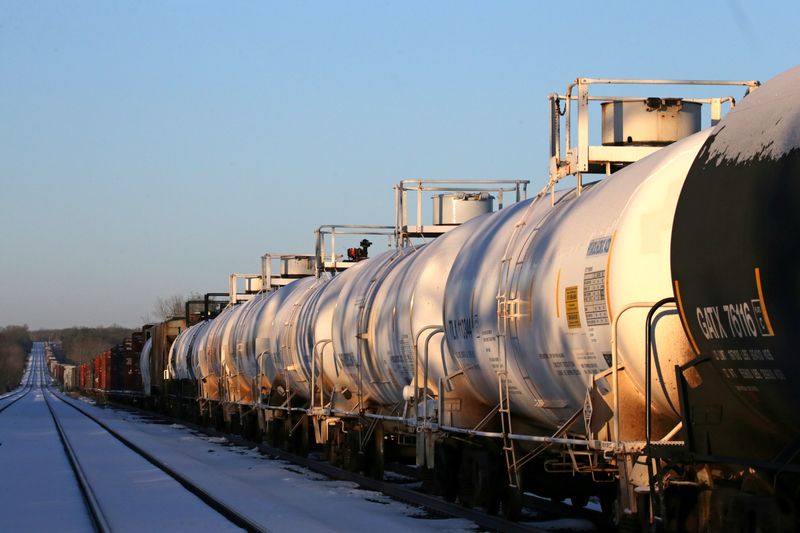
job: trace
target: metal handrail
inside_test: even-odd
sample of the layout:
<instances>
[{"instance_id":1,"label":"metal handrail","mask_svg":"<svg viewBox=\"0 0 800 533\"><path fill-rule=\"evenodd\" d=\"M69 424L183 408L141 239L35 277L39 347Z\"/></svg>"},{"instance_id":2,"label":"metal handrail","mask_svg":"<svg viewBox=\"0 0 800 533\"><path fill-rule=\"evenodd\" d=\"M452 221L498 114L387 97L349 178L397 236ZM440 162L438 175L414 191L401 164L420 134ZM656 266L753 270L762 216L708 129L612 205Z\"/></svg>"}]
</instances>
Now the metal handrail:
<instances>
[{"instance_id":1,"label":"metal handrail","mask_svg":"<svg viewBox=\"0 0 800 533\"><path fill-rule=\"evenodd\" d=\"M498 208L502 210L504 193L514 192L516 202L526 199L529 180L516 179L512 180L442 180L420 179L403 179L394 187L395 193L395 236L397 245L402 246L408 239L409 216L408 211L408 192L416 192L416 226L418 232L423 227L422 218L422 210L423 192L477 192L498 193Z\"/></svg>"},{"instance_id":2,"label":"metal handrail","mask_svg":"<svg viewBox=\"0 0 800 533\"><path fill-rule=\"evenodd\" d=\"M333 270L337 270L336 241L336 235L376 235L395 236L395 226L367 225L326 224L322 225L315 229L315 274L318 278L326 268L324 263L325 259L325 235L331 235L331 261Z\"/></svg>"},{"instance_id":3,"label":"metal handrail","mask_svg":"<svg viewBox=\"0 0 800 533\"><path fill-rule=\"evenodd\" d=\"M273 277L272 272L272 259L277 258L281 259L291 257L295 258L300 257L311 258L316 256L314 254L300 253L287 253L267 252L261 256L261 275L262 283L261 292L268 292L272 290L272 281Z\"/></svg>"},{"instance_id":4,"label":"metal handrail","mask_svg":"<svg viewBox=\"0 0 800 533\"><path fill-rule=\"evenodd\" d=\"M565 94L551 93L548 97L551 103L550 110L551 115L550 178L546 189L552 190L557 182L567 175L574 174L577 179L577 188L579 195L582 187L581 174L589 170L589 128L588 105L589 101L620 102L642 100L643 98L608 96L589 96L589 85L668 85L724 87L738 86L746 88L745 96L760 86L760 82L756 80L717 80L641 79L577 78L568 84ZM721 113L721 104L728 101L733 107L736 101L731 95L717 98L693 98L681 99L690 102L712 104L712 125L719 120ZM572 100L578 101L578 146L572 147ZM566 160L561 158L561 115L564 115ZM562 99L566 103L563 113L559 103ZM573 90L577 87L577 96L573 96Z\"/></svg>"}]
</instances>

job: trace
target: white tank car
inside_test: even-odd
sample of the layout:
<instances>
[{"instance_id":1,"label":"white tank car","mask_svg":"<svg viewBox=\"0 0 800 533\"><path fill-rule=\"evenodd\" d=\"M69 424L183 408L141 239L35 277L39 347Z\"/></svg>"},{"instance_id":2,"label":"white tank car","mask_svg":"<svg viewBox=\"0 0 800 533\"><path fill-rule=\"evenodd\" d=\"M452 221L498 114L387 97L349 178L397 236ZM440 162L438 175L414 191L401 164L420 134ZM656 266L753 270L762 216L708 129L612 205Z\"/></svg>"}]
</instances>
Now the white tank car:
<instances>
[{"instance_id":1,"label":"white tank car","mask_svg":"<svg viewBox=\"0 0 800 533\"><path fill-rule=\"evenodd\" d=\"M306 398L310 389L312 362L315 355L315 346L318 354L322 353L321 346L317 346L318 342L330 339L332 309L327 312L322 312L322 297L331 283L332 279L329 273L323 273L319 278L313 277L305 278L307 281L299 301L299 305L290 315L285 341L287 349L282 355L285 365L291 365L292 369L285 372L290 385L302 398ZM319 365L314 370L317 377L321 376L321 369ZM328 326L320 328L318 337L316 325L324 323ZM324 342L320 344L331 344Z\"/></svg>"},{"instance_id":2,"label":"white tank car","mask_svg":"<svg viewBox=\"0 0 800 533\"><path fill-rule=\"evenodd\" d=\"M168 356L168 366L170 378L182 380L187 379L195 379L191 358L191 353L194 340L200 329L200 324L195 324L180 333L172 344Z\"/></svg>"},{"instance_id":3,"label":"white tank car","mask_svg":"<svg viewBox=\"0 0 800 533\"><path fill-rule=\"evenodd\" d=\"M198 324L199 329L191 345L191 361L193 372L195 379L199 380L203 377L201 362L201 355L204 362L205 360L205 347L207 344L207 337L213 322L211 319Z\"/></svg>"},{"instance_id":4,"label":"white tank car","mask_svg":"<svg viewBox=\"0 0 800 533\"><path fill-rule=\"evenodd\" d=\"M421 383L424 378L424 357L427 344L428 372L427 388L437 395L440 379L452 374L459 369L443 341L442 322L446 282L455 258L461 249L489 214L473 219L451 230L402 259L390 272L376 294L370 319L369 334L370 353L375 357L372 363L379 371L382 380L393 385L384 389L383 401L389 405L403 400L404 387L413 385L415 365L414 342L418 341L419 377ZM460 407L448 410L447 424L473 424L478 421L473 417L467 420L463 419L464 412ZM462 393L470 391L458 391L461 401L467 400ZM414 391L412 386L407 391Z\"/></svg>"},{"instance_id":5,"label":"white tank car","mask_svg":"<svg viewBox=\"0 0 800 533\"><path fill-rule=\"evenodd\" d=\"M472 389L489 405L498 404L498 371L506 367L512 412L548 429L556 428L581 409L594 375L611 367L611 326L624 307L635 302L654 302L672 294L669 266L670 238L674 208L687 171L709 131L686 138L601 181L584 188L580 196L573 190L556 193L554 205L546 194L505 209L484 219L455 261L447 283L444 317L448 347L462 368ZM673 367L693 357L674 308L664 310L654 319L660 372L654 372L654 403L664 425L677 420L658 381L659 376L673 404L677 405ZM631 402L643 404L645 356L644 336L647 307L627 310L618 322L620 365L624 366L620 388L629 417L644 416ZM630 417L621 430L625 439L642 430ZM608 392L608 383L600 379L599 391Z\"/></svg>"},{"instance_id":6,"label":"white tank car","mask_svg":"<svg viewBox=\"0 0 800 533\"><path fill-rule=\"evenodd\" d=\"M235 379L237 395L237 401L243 403L253 403L258 394L255 343L255 319L264 300L269 297L269 293L258 293L251 299L243 304L239 317L234 327L231 339L232 343L231 352L233 365L236 374Z\"/></svg>"},{"instance_id":7,"label":"white tank car","mask_svg":"<svg viewBox=\"0 0 800 533\"><path fill-rule=\"evenodd\" d=\"M151 396L150 358L150 355L152 347L152 338L148 338L143 345L140 355L139 365L143 386L143 392L145 396Z\"/></svg>"},{"instance_id":8,"label":"white tank car","mask_svg":"<svg viewBox=\"0 0 800 533\"><path fill-rule=\"evenodd\" d=\"M275 316L275 332L274 336L275 350L272 357L265 361L265 370L268 374L268 379L274 383L280 383L302 398L307 398L309 390L311 360L308 351L299 349L299 344L307 344L302 337L310 335L312 331L305 331L298 327L298 321L302 307L308 304L309 299L327 282L328 278L317 278L312 276L300 279L292 283L293 290L283 301Z\"/></svg>"},{"instance_id":9,"label":"white tank car","mask_svg":"<svg viewBox=\"0 0 800 533\"><path fill-rule=\"evenodd\" d=\"M360 263L337 276L343 282L338 294L336 310L333 317L331 338L339 369L338 381L342 390L349 390L355 402L361 402L363 408L368 402L385 403L383 399L391 396L392 383L384 380L374 362L376 357L371 353L368 340L369 332L369 320L378 290L389 274L407 255L414 253L412 248L390 250Z\"/></svg>"},{"instance_id":10,"label":"white tank car","mask_svg":"<svg viewBox=\"0 0 800 533\"><path fill-rule=\"evenodd\" d=\"M201 397L208 400L220 400L220 382L222 375L222 369L220 357L220 347L224 324L229 316L233 312L233 308L227 306L212 322L202 342L198 347L198 364L200 371L198 378L201 382Z\"/></svg>"},{"instance_id":11,"label":"white tank car","mask_svg":"<svg viewBox=\"0 0 800 533\"><path fill-rule=\"evenodd\" d=\"M238 395L238 389L236 381L236 377L238 374L234 359L235 350L234 341L234 330L245 307L245 303L230 307L231 311L224 316L218 319L221 323L219 334L214 338L218 345L217 350L218 350L221 369L223 386L223 391L222 400L228 402L233 402L237 401Z\"/></svg>"},{"instance_id":12,"label":"white tank car","mask_svg":"<svg viewBox=\"0 0 800 533\"><path fill-rule=\"evenodd\" d=\"M294 292L301 288L300 282L308 278L302 278L285 286L274 292L269 293L259 303L252 316L253 323L251 327L255 336L254 344L255 348L256 370L261 377L263 387L270 389L273 385L273 381L282 367L275 362L278 355L278 343L277 338L281 333L283 326L277 317L281 310L285 301L291 299Z\"/></svg>"},{"instance_id":13,"label":"white tank car","mask_svg":"<svg viewBox=\"0 0 800 533\"><path fill-rule=\"evenodd\" d=\"M349 279L367 263L361 262L349 268L345 273L339 274L322 286L313 295L314 301L302 308L301 319L304 327L308 327L312 333L313 341L310 355L316 350L317 363L319 367L316 371L317 379L322 379L323 402L331 401L333 391L342 391L350 385L347 375L343 372L338 356L334 350L333 335L333 324L341 291L349 283ZM346 409L349 405L337 405ZM337 404L341 404L341 397Z\"/></svg>"}]
</instances>

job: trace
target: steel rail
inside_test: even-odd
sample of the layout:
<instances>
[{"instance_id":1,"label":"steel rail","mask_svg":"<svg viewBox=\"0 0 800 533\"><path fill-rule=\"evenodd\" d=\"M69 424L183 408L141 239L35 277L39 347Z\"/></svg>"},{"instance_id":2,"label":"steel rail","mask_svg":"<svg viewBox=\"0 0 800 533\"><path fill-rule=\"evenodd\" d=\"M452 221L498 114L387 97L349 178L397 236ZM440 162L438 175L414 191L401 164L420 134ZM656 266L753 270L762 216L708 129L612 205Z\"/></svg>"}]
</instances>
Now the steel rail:
<instances>
[{"instance_id":1,"label":"steel rail","mask_svg":"<svg viewBox=\"0 0 800 533\"><path fill-rule=\"evenodd\" d=\"M179 423L190 429L209 436L222 437L239 446L256 447L263 453L309 469L333 479L352 482L365 489L380 492L394 499L450 516L470 520L480 527L493 531L500 531L514 533L542 533L546 530L531 525L509 521L501 517L488 514L482 511L446 501L435 496L400 486L394 483L373 478L345 470L327 463L298 455L261 443L257 443L236 435L226 433L184 420L139 408L112 402L114 406L130 411L161 419Z\"/></svg>"},{"instance_id":2,"label":"steel rail","mask_svg":"<svg viewBox=\"0 0 800 533\"><path fill-rule=\"evenodd\" d=\"M27 395L33 388L34 375L36 370L36 362L33 362L29 373L27 381L21 390L14 391L0 398L0 400L5 400L15 394L19 394L18 396L10 400L0 408L0 413L4 411L12 405ZM39 369L40 373L41 369Z\"/></svg>"},{"instance_id":3,"label":"steel rail","mask_svg":"<svg viewBox=\"0 0 800 533\"><path fill-rule=\"evenodd\" d=\"M270 533L267 529L238 512L230 508L201 487L128 439L96 417L80 407L67 400L60 395L48 390L49 393L67 405L71 407L91 420L128 448L168 475L210 507L233 523L249 532L262 533Z\"/></svg>"},{"instance_id":4,"label":"steel rail","mask_svg":"<svg viewBox=\"0 0 800 533\"><path fill-rule=\"evenodd\" d=\"M59 437L77 481L88 510L95 531L102 533L111 532L112 530L104 514L97 498L91 486L63 427L58 419L52 406L45 393L43 397L57 431Z\"/></svg>"}]
</instances>

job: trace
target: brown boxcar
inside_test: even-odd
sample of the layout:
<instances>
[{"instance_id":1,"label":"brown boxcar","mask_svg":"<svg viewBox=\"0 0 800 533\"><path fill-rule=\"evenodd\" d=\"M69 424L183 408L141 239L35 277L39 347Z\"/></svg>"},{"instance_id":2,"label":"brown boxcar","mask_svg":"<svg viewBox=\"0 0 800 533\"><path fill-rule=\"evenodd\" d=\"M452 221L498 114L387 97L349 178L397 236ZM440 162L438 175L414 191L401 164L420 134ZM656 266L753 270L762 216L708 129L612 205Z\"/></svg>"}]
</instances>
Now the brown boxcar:
<instances>
[{"instance_id":1,"label":"brown boxcar","mask_svg":"<svg viewBox=\"0 0 800 533\"><path fill-rule=\"evenodd\" d=\"M167 367L169 350L177 335L186 328L186 322L184 317L171 319L153 326L146 330L146 334L152 341L150 356L151 395L155 397L160 396L164 394L164 374Z\"/></svg>"}]
</instances>

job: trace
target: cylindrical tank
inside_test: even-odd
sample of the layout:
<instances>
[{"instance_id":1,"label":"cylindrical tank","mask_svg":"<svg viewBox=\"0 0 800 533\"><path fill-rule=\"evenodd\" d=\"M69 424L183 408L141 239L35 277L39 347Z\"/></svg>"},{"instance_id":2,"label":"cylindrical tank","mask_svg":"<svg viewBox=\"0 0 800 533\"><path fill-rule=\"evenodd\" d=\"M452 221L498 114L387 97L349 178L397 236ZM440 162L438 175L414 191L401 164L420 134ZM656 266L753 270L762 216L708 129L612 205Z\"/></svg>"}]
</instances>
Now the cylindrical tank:
<instances>
[{"instance_id":1,"label":"cylindrical tank","mask_svg":"<svg viewBox=\"0 0 800 533\"><path fill-rule=\"evenodd\" d=\"M216 401L222 399L222 389L224 385L220 352L224 331L224 327L234 308L229 306L223 309L215 319L211 321L202 343L198 343L198 364L200 371L199 375L201 394L203 398Z\"/></svg>"},{"instance_id":2,"label":"cylindrical tank","mask_svg":"<svg viewBox=\"0 0 800 533\"><path fill-rule=\"evenodd\" d=\"M243 311L247 309L247 302L231 306L231 312L224 317L217 318L222 322L217 338L219 343L219 351L220 363L222 372L221 376L224 389L223 400L229 402L236 402L240 394L237 378L238 374L235 358L235 338L234 334L237 323L242 315Z\"/></svg>"},{"instance_id":3,"label":"cylindrical tank","mask_svg":"<svg viewBox=\"0 0 800 533\"><path fill-rule=\"evenodd\" d=\"M249 404L254 403L257 396L256 369L255 338L255 319L265 300L270 297L270 293L262 292L255 295L252 299L245 303L240 316L235 325L232 337L233 344L232 349L233 360L236 371L236 389L238 393L237 402Z\"/></svg>"},{"instance_id":4,"label":"cylindrical tank","mask_svg":"<svg viewBox=\"0 0 800 533\"><path fill-rule=\"evenodd\" d=\"M369 337L372 333L369 329L369 322L377 292L391 271L409 254L413 253L413 248L403 248L390 250L360 263L357 268L352 268L336 277L342 278L332 325L332 339L335 356L339 365L339 374L337 380L354 395L360 393L358 400L364 405L370 402L385 404L387 395L391 395L392 383L387 381L374 363L375 358L369 348Z\"/></svg>"},{"instance_id":5,"label":"cylindrical tank","mask_svg":"<svg viewBox=\"0 0 800 533\"><path fill-rule=\"evenodd\" d=\"M205 365L206 357L205 352L207 344L207 338L209 330L213 324L213 320L207 320L198 324L199 329L193 340L191 347L191 357L192 373L196 380L201 380L203 375L203 368ZM204 362L201 366L201 357Z\"/></svg>"},{"instance_id":6,"label":"cylindrical tank","mask_svg":"<svg viewBox=\"0 0 800 533\"><path fill-rule=\"evenodd\" d=\"M493 211L493 205L494 197L485 192L477 193L471 193L457 192L459 193L440 194L432 197L433 205L433 225L452 225L464 223L470 219Z\"/></svg>"},{"instance_id":7,"label":"cylindrical tank","mask_svg":"<svg viewBox=\"0 0 800 533\"><path fill-rule=\"evenodd\" d=\"M307 396L306 391L311 391L310 386L312 367L312 362L315 356L315 347L317 356L323 353L325 342L331 335L332 311L321 316L323 296L332 279L329 273L323 273L319 278L309 277L304 289L295 291L299 298L299 305L291 314L286 326L289 330L285 341L288 345L288 350L281 350L285 368L291 367L290 371L284 371L285 377L290 386L303 397ZM322 377L322 367L318 356L317 362L314 370L318 380ZM321 327L318 333L316 325L323 322L327 324L327 328Z\"/></svg>"},{"instance_id":8,"label":"cylindrical tank","mask_svg":"<svg viewBox=\"0 0 800 533\"><path fill-rule=\"evenodd\" d=\"M669 268L669 239L673 209L688 168L705 138L707 131L678 142L576 194L574 190L557 193L554 204L546 193L485 218L456 260L447 282L445 310L446 337L451 353L460 362L472 387L488 405L498 404L498 372L507 372L509 395L514 412L547 429L556 428L581 409L594 376L611 366L611 325L627 304L656 301L671 294ZM657 369L654 380L654 408L665 424L674 424L678 417L669 404L677 405L674 366L692 357L675 311L666 308L655 319ZM644 337L646 308L627 310L618 322L619 356L628 390L623 396L629 417L622 429L640 433L643 425L634 419L643 400L645 355ZM609 382L601 379L598 384L601 393L608 392ZM627 432L623 438L638 437Z\"/></svg>"},{"instance_id":9,"label":"cylindrical tank","mask_svg":"<svg viewBox=\"0 0 800 533\"><path fill-rule=\"evenodd\" d=\"M800 247L797 242L800 223L800 68L795 68L774 78L739 103L715 128L691 168L677 204L672 235L672 273L676 298L680 301L687 333L701 357L693 370L702 378L702 386L689 391L692 402L692 445L706 453L734 456L742 455L780 461L780 452L790 445L793 454L800 431L797 409L800 405L797 339L800 322Z\"/></svg>"},{"instance_id":10,"label":"cylindrical tank","mask_svg":"<svg viewBox=\"0 0 800 533\"><path fill-rule=\"evenodd\" d=\"M272 357L264 361L264 367L267 378L274 383L279 383L288 388L300 398L307 398L309 393L311 359L306 357L308 350L298 351L298 342L306 346L310 340L305 338L312 332L297 327L301 309L324 283L327 279L321 281L315 277L304 277L292 283L293 290L283 300L275 315L274 322L277 327L274 330L275 350Z\"/></svg>"},{"instance_id":11,"label":"cylindrical tank","mask_svg":"<svg viewBox=\"0 0 800 533\"><path fill-rule=\"evenodd\" d=\"M152 339L148 338L145 342L140 353L140 369L143 386L143 392L145 396L151 396L150 363L150 356L152 344ZM85 374L88 376L88 366Z\"/></svg>"},{"instance_id":12,"label":"cylindrical tank","mask_svg":"<svg viewBox=\"0 0 800 533\"><path fill-rule=\"evenodd\" d=\"M348 269L345 273L337 275L330 281L324 284L314 295L314 302L302 310L301 319L313 333L313 344L305 348L309 352L308 356L314 356L315 348L319 369L316 376L322 379L323 402L331 401L334 392L340 392L346 389L351 385L346 374L342 371L338 356L335 351L333 340L333 325L340 293L344 287L348 284L348 280L363 268L367 261L362 261ZM350 398L344 398L347 403L353 401L353 395L349 394ZM348 405L342 405L340 400L338 407L348 407Z\"/></svg>"},{"instance_id":13,"label":"cylindrical tank","mask_svg":"<svg viewBox=\"0 0 800 533\"><path fill-rule=\"evenodd\" d=\"M458 365L449 353L443 341L443 313L446 282L454 261L460 250L477 229L486 216L475 218L437 238L414 253L406 256L390 272L376 294L369 326L370 353L381 380L392 386L383 388L383 402L389 404L395 403L403 399L403 388L413 384L415 371L414 342L418 340L419 378L422 385L424 377L424 354L427 345L428 371L427 387L435 394L439 394L439 379L458 371ZM460 404L458 411L452 408L447 423L467 423L454 413L461 411ZM452 400L449 405L456 406ZM484 412L477 419L483 418Z\"/></svg>"},{"instance_id":14,"label":"cylindrical tank","mask_svg":"<svg viewBox=\"0 0 800 533\"><path fill-rule=\"evenodd\" d=\"M196 324L181 332L170 347L168 368L171 379L177 379L182 380L195 378L192 360L192 348L196 335L200 330L200 324Z\"/></svg>"},{"instance_id":15,"label":"cylindrical tank","mask_svg":"<svg viewBox=\"0 0 800 533\"><path fill-rule=\"evenodd\" d=\"M606 102L601 105L602 123L602 145L665 145L676 141L699 131L701 127L701 112L702 104L695 102L688 102L678 99L647 98L642 100L628 101Z\"/></svg>"},{"instance_id":16,"label":"cylindrical tank","mask_svg":"<svg viewBox=\"0 0 800 533\"><path fill-rule=\"evenodd\" d=\"M252 329L255 336L254 341L254 348L256 368L256 372L260 379L260 389L270 390L274 379L282 367L281 362L276 359L280 357L279 350L278 337L285 326L277 318L285 301L291 297L296 290L302 290L303 283L309 283L302 278L271 293L258 302L258 307L254 311L252 317L253 322Z\"/></svg>"}]
</instances>

